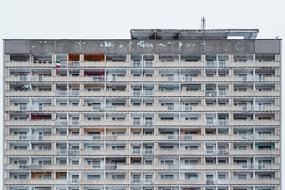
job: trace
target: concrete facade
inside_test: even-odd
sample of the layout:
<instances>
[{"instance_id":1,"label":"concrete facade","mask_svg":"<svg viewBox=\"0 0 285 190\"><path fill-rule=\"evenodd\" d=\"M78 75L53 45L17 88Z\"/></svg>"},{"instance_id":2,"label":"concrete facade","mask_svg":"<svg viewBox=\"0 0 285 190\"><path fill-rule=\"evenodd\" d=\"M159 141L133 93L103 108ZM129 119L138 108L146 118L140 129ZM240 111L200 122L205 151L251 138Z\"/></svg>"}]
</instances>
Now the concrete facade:
<instances>
[{"instance_id":1,"label":"concrete facade","mask_svg":"<svg viewBox=\"0 0 285 190\"><path fill-rule=\"evenodd\" d=\"M106 40L64 39L57 40L43 39L4 39L4 186L4 190L280 190L281 176L281 144L281 39L256 39L258 30L252 29L184 30L136 29L131 31L131 39ZM228 39L233 36L243 39Z\"/></svg>"}]
</instances>

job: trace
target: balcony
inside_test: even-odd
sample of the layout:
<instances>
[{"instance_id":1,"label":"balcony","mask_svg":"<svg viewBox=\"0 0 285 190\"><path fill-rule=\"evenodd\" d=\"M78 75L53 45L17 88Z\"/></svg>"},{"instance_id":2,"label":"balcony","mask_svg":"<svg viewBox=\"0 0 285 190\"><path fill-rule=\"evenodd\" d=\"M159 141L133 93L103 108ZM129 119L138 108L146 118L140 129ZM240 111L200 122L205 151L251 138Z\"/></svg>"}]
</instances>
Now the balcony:
<instances>
[{"instance_id":1,"label":"balcony","mask_svg":"<svg viewBox=\"0 0 285 190\"><path fill-rule=\"evenodd\" d=\"M205 180L201 178L197 178L199 179L186 179L188 180L184 179L177 179L169 180L171 179L165 180L163 180L159 179L155 181L155 184L161 185L159 184L168 185L186 185L184 184L189 185L203 185L205 184Z\"/></svg>"},{"instance_id":2,"label":"balcony","mask_svg":"<svg viewBox=\"0 0 285 190\"><path fill-rule=\"evenodd\" d=\"M215 126L224 127L228 127L229 123L229 120L210 119L208 121L207 119L205 125L208 125L205 127L212 127L210 126L217 127Z\"/></svg>"},{"instance_id":3,"label":"balcony","mask_svg":"<svg viewBox=\"0 0 285 190\"><path fill-rule=\"evenodd\" d=\"M195 82L215 82L213 81L218 82L230 82L234 81L232 77L230 76L215 76L211 77L203 76L198 76L196 77L192 77L192 80L190 81Z\"/></svg>"},{"instance_id":4,"label":"balcony","mask_svg":"<svg viewBox=\"0 0 285 190\"><path fill-rule=\"evenodd\" d=\"M80 67L81 66L83 68L93 67L104 68L108 68L123 67L123 68L126 67L131 67L131 62L120 62L104 61L81 61Z\"/></svg>"},{"instance_id":5,"label":"balcony","mask_svg":"<svg viewBox=\"0 0 285 190\"><path fill-rule=\"evenodd\" d=\"M177 94L183 97L203 97L205 96L205 92L201 90L197 91L191 91L183 90L183 88L180 94ZM163 96L163 95L164 94L160 95Z\"/></svg>"},{"instance_id":6,"label":"balcony","mask_svg":"<svg viewBox=\"0 0 285 190\"><path fill-rule=\"evenodd\" d=\"M42 68L47 67L52 68L56 65L53 63L41 63L37 62L33 63L35 62L25 61L8 61L10 62L5 62L5 66L8 67L21 67L25 68L34 67L40 67Z\"/></svg>"},{"instance_id":7,"label":"balcony","mask_svg":"<svg viewBox=\"0 0 285 190\"><path fill-rule=\"evenodd\" d=\"M128 150L126 149L120 150L116 150L109 148L106 149L97 150L93 150L95 151L85 149L80 151L80 155L83 156L111 156L126 155L130 154Z\"/></svg>"},{"instance_id":8,"label":"balcony","mask_svg":"<svg viewBox=\"0 0 285 190\"><path fill-rule=\"evenodd\" d=\"M11 140L11 141L20 140L20 141L27 140L32 140L30 141L37 140L35 141L40 140L48 140L49 137L50 139L50 135L39 135L31 134L28 134L24 135L7 135L5 139L8 141Z\"/></svg>"},{"instance_id":9,"label":"balcony","mask_svg":"<svg viewBox=\"0 0 285 190\"><path fill-rule=\"evenodd\" d=\"M247 155L276 155L280 154L280 150L275 149L269 150L257 150L250 149L246 150L231 150L229 151L230 155L236 156Z\"/></svg>"},{"instance_id":10,"label":"balcony","mask_svg":"<svg viewBox=\"0 0 285 190\"><path fill-rule=\"evenodd\" d=\"M80 94L80 90L68 90L70 91L62 90L57 90L55 93L56 96L79 96Z\"/></svg>"},{"instance_id":11,"label":"balcony","mask_svg":"<svg viewBox=\"0 0 285 190\"><path fill-rule=\"evenodd\" d=\"M6 79L6 81L11 82L18 82L16 81L23 82L36 82L47 81L51 81L54 79L50 76L49 76L33 75L35 76L30 75L26 75L24 76L8 76Z\"/></svg>"},{"instance_id":12,"label":"balcony","mask_svg":"<svg viewBox=\"0 0 285 190\"><path fill-rule=\"evenodd\" d=\"M235 180L230 180L229 184L234 185L234 184L245 185L276 185L280 184L280 180L278 179L248 179L244 180L234 179Z\"/></svg>"},{"instance_id":13,"label":"balcony","mask_svg":"<svg viewBox=\"0 0 285 190\"><path fill-rule=\"evenodd\" d=\"M101 120L97 121L99 120L94 121L85 119L83 120L81 120L80 125L85 125L100 126L125 126L132 125L132 122L126 120L124 121L116 121L106 120L108 121L104 120Z\"/></svg>"},{"instance_id":14,"label":"balcony","mask_svg":"<svg viewBox=\"0 0 285 190\"><path fill-rule=\"evenodd\" d=\"M130 92L126 90L127 91L103 91L103 89L100 91L90 91L86 90L80 91L80 95L81 97L90 96L101 97L99 96L112 97L117 97L130 96Z\"/></svg>"},{"instance_id":15,"label":"balcony","mask_svg":"<svg viewBox=\"0 0 285 190\"><path fill-rule=\"evenodd\" d=\"M203 125L204 123L201 119L195 120L184 120L178 119L180 120L176 119L178 120L158 120L153 123L156 125L167 125L171 126L172 125L177 125L175 126L180 125L184 126L191 125Z\"/></svg>"},{"instance_id":16,"label":"balcony","mask_svg":"<svg viewBox=\"0 0 285 190\"><path fill-rule=\"evenodd\" d=\"M237 68L246 67L250 67L248 66L253 67L280 67L280 62L276 61L264 61L260 62L256 61L245 61L247 62L242 61L239 61L235 62L229 62L228 65L230 67Z\"/></svg>"},{"instance_id":17,"label":"balcony","mask_svg":"<svg viewBox=\"0 0 285 190\"><path fill-rule=\"evenodd\" d=\"M235 164L228 166L233 169L244 170L277 170L279 169L279 165L275 164Z\"/></svg>"},{"instance_id":18,"label":"balcony","mask_svg":"<svg viewBox=\"0 0 285 190\"><path fill-rule=\"evenodd\" d=\"M205 92L205 96L208 97L213 97L220 96L218 97L222 96L220 97L227 96L228 96L229 92L228 90L217 90L219 91L206 90Z\"/></svg>"},{"instance_id":19,"label":"balcony","mask_svg":"<svg viewBox=\"0 0 285 190\"><path fill-rule=\"evenodd\" d=\"M156 91L154 94L155 96L164 97L179 96L180 96L181 92L179 91Z\"/></svg>"},{"instance_id":20,"label":"balcony","mask_svg":"<svg viewBox=\"0 0 285 190\"><path fill-rule=\"evenodd\" d=\"M180 67L184 68L188 68L203 67L204 65L205 64L201 61L180 61L166 62L162 62L156 61L158 62L153 62L153 67L158 68L167 68L165 67L174 68Z\"/></svg>"},{"instance_id":21,"label":"balcony","mask_svg":"<svg viewBox=\"0 0 285 190\"><path fill-rule=\"evenodd\" d=\"M10 106L6 106L6 111L19 111L24 112L39 111L43 111L43 107L45 106L33 105L24 105L16 106L12 105Z\"/></svg>"},{"instance_id":22,"label":"balcony","mask_svg":"<svg viewBox=\"0 0 285 190\"><path fill-rule=\"evenodd\" d=\"M234 81L243 82L278 82L280 79L280 77L272 76L264 76L254 75L238 76L235 75L234 77Z\"/></svg>"},{"instance_id":23,"label":"balcony","mask_svg":"<svg viewBox=\"0 0 285 190\"><path fill-rule=\"evenodd\" d=\"M214 60L207 60L205 66L207 68L224 68L229 66L229 61L216 60L212 61Z\"/></svg>"},{"instance_id":24,"label":"balcony","mask_svg":"<svg viewBox=\"0 0 285 190\"><path fill-rule=\"evenodd\" d=\"M255 119L249 120L233 120L233 119L228 122L232 125L280 125L280 121L278 120L259 120Z\"/></svg>"},{"instance_id":25,"label":"balcony","mask_svg":"<svg viewBox=\"0 0 285 190\"><path fill-rule=\"evenodd\" d=\"M74 82L78 82L89 81L93 81L92 77L88 77L76 76L55 76L54 78L53 76L53 81L60 82L68 82L66 81Z\"/></svg>"},{"instance_id":26,"label":"balcony","mask_svg":"<svg viewBox=\"0 0 285 190\"><path fill-rule=\"evenodd\" d=\"M129 180L124 179L120 180L106 179L93 180L89 180L81 179L78 184L92 184L97 185L95 184L102 185L100 184L111 185L122 185L131 184Z\"/></svg>"},{"instance_id":27,"label":"balcony","mask_svg":"<svg viewBox=\"0 0 285 190\"><path fill-rule=\"evenodd\" d=\"M198 170L196 171L205 170L215 170L220 171L220 170L224 171L235 170L277 170L279 169L279 165L275 164L271 164L267 165L263 164L225 164L204 164L198 163L200 164L190 165L185 165L183 164L179 165L179 169L182 170Z\"/></svg>"},{"instance_id":28,"label":"balcony","mask_svg":"<svg viewBox=\"0 0 285 190\"><path fill-rule=\"evenodd\" d=\"M211 106L205 105L206 106L199 105L197 106L191 106L191 111L208 112L217 112L217 111L221 112L226 111L224 112L238 111L239 109L237 107L228 105L222 106L224 105L219 106L221 105L215 105Z\"/></svg>"},{"instance_id":29,"label":"balcony","mask_svg":"<svg viewBox=\"0 0 285 190\"><path fill-rule=\"evenodd\" d=\"M73 111L78 112L87 112L94 111L93 107L89 106L74 106L70 105L64 106L57 105L53 106L43 106L42 111L47 112L75 112Z\"/></svg>"},{"instance_id":30,"label":"balcony","mask_svg":"<svg viewBox=\"0 0 285 190\"><path fill-rule=\"evenodd\" d=\"M52 150L24 150L13 150L8 149L6 150L5 151L5 155L10 156L51 156L56 155L56 152Z\"/></svg>"},{"instance_id":31,"label":"balcony","mask_svg":"<svg viewBox=\"0 0 285 190\"><path fill-rule=\"evenodd\" d=\"M55 125L62 127L79 127L80 123L80 120L55 120Z\"/></svg>"},{"instance_id":32,"label":"balcony","mask_svg":"<svg viewBox=\"0 0 285 190\"><path fill-rule=\"evenodd\" d=\"M253 110L257 112L260 111L280 111L280 106L272 105L254 105L252 109Z\"/></svg>"},{"instance_id":33,"label":"balcony","mask_svg":"<svg viewBox=\"0 0 285 190\"><path fill-rule=\"evenodd\" d=\"M7 122L6 120L6 125L40 125L44 126L49 125L53 125L55 124L54 120L8 120Z\"/></svg>"},{"instance_id":34,"label":"balcony","mask_svg":"<svg viewBox=\"0 0 285 190\"><path fill-rule=\"evenodd\" d=\"M205 150L205 155L210 156L228 156L229 154L229 150Z\"/></svg>"},{"instance_id":35,"label":"balcony","mask_svg":"<svg viewBox=\"0 0 285 190\"><path fill-rule=\"evenodd\" d=\"M279 165L275 164L207 164L183 165L185 164L177 165L178 164L171 165L155 164L157 165L130 164L105 164L105 167L101 165L90 165L86 164L74 165L61 165L57 164L47 165L38 165L34 164L20 165L8 164L6 167L7 170L15 170L19 171L26 170L68 170L81 169L93 171L94 170L101 170L105 169L109 171L125 171L134 170L132 171L141 170L168 170L179 169L183 171L192 170L198 171L201 170L258 170L269 170L273 171L279 169Z\"/></svg>"},{"instance_id":36,"label":"balcony","mask_svg":"<svg viewBox=\"0 0 285 190\"><path fill-rule=\"evenodd\" d=\"M246 91L230 91L228 94L228 96L238 97L239 96L243 97L246 96L252 96L261 97L265 96L266 97L270 97L274 96L275 97L280 96L280 91L270 90L272 91L264 91L252 90L248 90Z\"/></svg>"},{"instance_id":37,"label":"balcony","mask_svg":"<svg viewBox=\"0 0 285 190\"><path fill-rule=\"evenodd\" d=\"M6 135L5 139L8 141L25 140L44 140L51 141L55 140L60 141L87 141L85 140L92 141L131 141L170 141L168 142L174 141L178 141L179 139L185 141L213 141L217 140L222 141L256 141L254 140L263 141L278 141L281 139L275 135L255 135L251 134L245 135L221 135L217 134L211 135L201 135L197 134L189 135L86 135L88 134L80 135L68 135L70 136L62 135L40 135L42 136L36 135L30 135Z\"/></svg>"},{"instance_id":38,"label":"balcony","mask_svg":"<svg viewBox=\"0 0 285 190\"><path fill-rule=\"evenodd\" d=\"M56 184L60 185L61 184L66 183L66 180L62 180L46 179L30 179L20 180L9 179L5 180L7 184L16 185L28 184L31 185L51 185Z\"/></svg>"},{"instance_id":39,"label":"balcony","mask_svg":"<svg viewBox=\"0 0 285 190\"><path fill-rule=\"evenodd\" d=\"M5 91L5 96L12 96L21 97L38 96L43 97L54 96L55 94L55 92L51 91L39 91L35 90L25 91L16 91L12 90L10 91Z\"/></svg>"},{"instance_id":40,"label":"balcony","mask_svg":"<svg viewBox=\"0 0 285 190\"><path fill-rule=\"evenodd\" d=\"M80 150L77 150L69 149L67 150L58 150L56 151L56 155L61 156L79 156L80 154Z\"/></svg>"}]
</instances>

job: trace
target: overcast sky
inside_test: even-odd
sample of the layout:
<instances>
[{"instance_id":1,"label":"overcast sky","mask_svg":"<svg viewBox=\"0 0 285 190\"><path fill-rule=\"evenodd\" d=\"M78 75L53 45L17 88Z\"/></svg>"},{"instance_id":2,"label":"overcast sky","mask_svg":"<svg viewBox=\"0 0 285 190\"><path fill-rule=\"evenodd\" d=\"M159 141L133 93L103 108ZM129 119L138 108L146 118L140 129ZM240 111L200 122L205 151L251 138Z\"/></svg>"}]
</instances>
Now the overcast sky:
<instances>
[{"instance_id":1,"label":"overcast sky","mask_svg":"<svg viewBox=\"0 0 285 190\"><path fill-rule=\"evenodd\" d=\"M71 0L0 0L0 38L66 38L105 38L109 39L114 38L130 38L129 30L133 28L174 28L193 29L200 28L200 18L206 16L206 28L210 29L219 28L255 28L260 29L259 38L274 38L278 36L283 39L285 35L285 25L284 21L285 15L285 0L194 0L107 0L83 0L79 1ZM0 54L0 62L2 62L2 54ZM2 42L0 49L2 53ZM2 91L2 81L0 88Z\"/></svg>"}]
</instances>

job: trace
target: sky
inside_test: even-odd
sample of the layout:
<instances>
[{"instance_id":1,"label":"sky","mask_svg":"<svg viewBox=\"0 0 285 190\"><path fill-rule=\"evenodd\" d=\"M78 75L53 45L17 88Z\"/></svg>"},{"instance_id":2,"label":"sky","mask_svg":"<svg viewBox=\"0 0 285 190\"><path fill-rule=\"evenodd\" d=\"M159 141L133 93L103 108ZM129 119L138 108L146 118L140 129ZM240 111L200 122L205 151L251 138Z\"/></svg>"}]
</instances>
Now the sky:
<instances>
[{"instance_id":1,"label":"sky","mask_svg":"<svg viewBox=\"0 0 285 190\"><path fill-rule=\"evenodd\" d=\"M0 0L0 39L30 38L65 39L73 38L92 39L107 39L130 38L130 29L147 28L160 28L164 29L168 28L172 29L176 28L187 29L200 29L200 21L203 16L206 18L206 29L239 28L256 28L260 30L258 38L273 38L278 37L283 39L285 36L285 25L283 20L285 17L285 0L180 0L83 0L79 1L73 0ZM0 87L0 96L3 97L2 87L3 83L1 80ZM2 56L1 52L0 59L1 69L3 69ZM2 101L0 101L0 111L3 111ZM2 53L3 43L1 39L0 50ZM2 187L2 176L1 178L0 187ZM0 123L3 123L2 118L0 118ZM285 130L281 131L284 135ZM282 181L285 181L284 175Z\"/></svg>"}]
</instances>

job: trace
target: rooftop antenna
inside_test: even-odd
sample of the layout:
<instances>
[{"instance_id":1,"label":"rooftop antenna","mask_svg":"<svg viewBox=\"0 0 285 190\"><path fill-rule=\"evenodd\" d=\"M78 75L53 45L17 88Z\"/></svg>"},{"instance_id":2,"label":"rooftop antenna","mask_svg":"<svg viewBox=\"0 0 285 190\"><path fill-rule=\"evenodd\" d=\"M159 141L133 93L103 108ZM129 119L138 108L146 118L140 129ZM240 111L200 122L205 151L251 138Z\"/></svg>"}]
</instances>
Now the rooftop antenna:
<instances>
[{"instance_id":1,"label":"rooftop antenna","mask_svg":"<svg viewBox=\"0 0 285 190\"><path fill-rule=\"evenodd\" d=\"M206 21L205 17L203 16L201 19L201 23L202 37L202 42L204 53L205 55L205 45L206 47L205 39L205 35Z\"/></svg>"},{"instance_id":2,"label":"rooftop antenna","mask_svg":"<svg viewBox=\"0 0 285 190\"><path fill-rule=\"evenodd\" d=\"M204 40L205 34L206 24L206 20L204 16L201 18L201 23L202 37L203 41Z\"/></svg>"}]
</instances>

